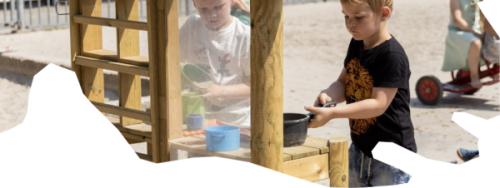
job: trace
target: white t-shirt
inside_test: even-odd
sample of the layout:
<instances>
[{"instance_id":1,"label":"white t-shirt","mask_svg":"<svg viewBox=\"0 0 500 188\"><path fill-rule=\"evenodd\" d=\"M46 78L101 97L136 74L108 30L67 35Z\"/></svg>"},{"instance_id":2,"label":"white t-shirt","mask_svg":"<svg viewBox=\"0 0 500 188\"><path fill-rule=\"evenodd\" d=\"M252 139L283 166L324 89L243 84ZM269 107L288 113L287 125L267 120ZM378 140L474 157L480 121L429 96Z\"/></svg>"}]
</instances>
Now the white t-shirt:
<instances>
[{"instance_id":1,"label":"white t-shirt","mask_svg":"<svg viewBox=\"0 0 500 188\"><path fill-rule=\"evenodd\" d=\"M180 37L180 59L181 63L187 63L196 64L210 74L214 83L221 85L231 85L244 83L245 79L249 79L250 73L250 28L237 19L233 17L232 21L228 27L218 31L209 30L198 15L189 18L181 28L179 33ZM217 119L231 123L246 125L250 125L250 99L233 99L207 98L209 105L207 105L205 117Z\"/></svg>"}]
</instances>

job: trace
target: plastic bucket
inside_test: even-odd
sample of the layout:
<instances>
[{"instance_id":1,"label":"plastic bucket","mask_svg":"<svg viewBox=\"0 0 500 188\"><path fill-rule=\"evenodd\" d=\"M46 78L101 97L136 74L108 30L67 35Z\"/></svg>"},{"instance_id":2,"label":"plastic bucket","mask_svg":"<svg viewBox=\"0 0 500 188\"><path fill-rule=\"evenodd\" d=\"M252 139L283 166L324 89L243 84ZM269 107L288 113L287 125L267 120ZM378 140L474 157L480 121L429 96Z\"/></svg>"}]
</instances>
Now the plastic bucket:
<instances>
[{"instance_id":1,"label":"plastic bucket","mask_svg":"<svg viewBox=\"0 0 500 188\"><path fill-rule=\"evenodd\" d=\"M239 148L240 148L240 128L235 126L231 126L224 125L220 126L209 127L205 129L206 143L206 149L209 151L228 151L235 150Z\"/></svg>"}]
</instances>

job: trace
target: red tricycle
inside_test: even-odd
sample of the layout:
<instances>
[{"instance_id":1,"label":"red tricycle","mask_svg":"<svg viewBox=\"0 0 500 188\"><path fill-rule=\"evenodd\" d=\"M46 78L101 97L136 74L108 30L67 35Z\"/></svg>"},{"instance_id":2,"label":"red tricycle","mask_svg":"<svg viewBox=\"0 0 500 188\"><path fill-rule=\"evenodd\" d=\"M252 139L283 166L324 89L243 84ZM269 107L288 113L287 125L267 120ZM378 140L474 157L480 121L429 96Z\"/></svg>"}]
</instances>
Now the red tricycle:
<instances>
[{"instance_id":1,"label":"red tricycle","mask_svg":"<svg viewBox=\"0 0 500 188\"><path fill-rule=\"evenodd\" d=\"M466 70L458 70L455 75L453 70L451 73L452 81L445 83L441 83L435 76L429 75L421 77L418 81L416 85L416 93L420 102L426 105L436 105L442 98L444 90L445 91L453 93L471 95L478 91L481 88L475 88L470 85L471 80L470 77L470 71ZM487 69L483 71L479 70L480 79L487 77L491 77L492 81L482 82L483 86L491 85L499 82L498 73L499 75L499 65L495 63L495 64L489 62L483 58Z\"/></svg>"}]
</instances>

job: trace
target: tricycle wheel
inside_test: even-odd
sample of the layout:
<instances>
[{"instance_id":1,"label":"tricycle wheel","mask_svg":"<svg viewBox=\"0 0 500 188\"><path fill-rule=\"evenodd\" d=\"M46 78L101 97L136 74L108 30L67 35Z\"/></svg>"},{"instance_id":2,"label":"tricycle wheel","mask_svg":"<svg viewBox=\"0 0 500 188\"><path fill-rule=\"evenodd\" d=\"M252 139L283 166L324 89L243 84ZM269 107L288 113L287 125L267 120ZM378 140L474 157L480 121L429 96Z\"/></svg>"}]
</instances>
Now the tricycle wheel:
<instances>
[{"instance_id":1,"label":"tricycle wheel","mask_svg":"<svg viewBox=\"0 0 500 188\"><path fill-rule=\"evenodd\" d=\"M479 91L480 88L476 88L476 89L471 90L467 92L462 93L465 95L472 95L478 91ZM457 71L455 78L459 78L462 77L462 71L458 70L460 71ZM466 76L471 76L469 75L463 75Z\"/></svg>"},{"instance_id":2,"label":"tricycle wheel","mask_svg":"<svg viewBox=\"0 0 500 188\"><path fill-rule=\"evenodd\" d=\"M424 76L419 79L416 86L416 91L418 98L420 102L426 105L435 105L441 100L443 93L443 87L441 83L435 76L429 75L428 76Z\"/></svg>"}]
</instances>

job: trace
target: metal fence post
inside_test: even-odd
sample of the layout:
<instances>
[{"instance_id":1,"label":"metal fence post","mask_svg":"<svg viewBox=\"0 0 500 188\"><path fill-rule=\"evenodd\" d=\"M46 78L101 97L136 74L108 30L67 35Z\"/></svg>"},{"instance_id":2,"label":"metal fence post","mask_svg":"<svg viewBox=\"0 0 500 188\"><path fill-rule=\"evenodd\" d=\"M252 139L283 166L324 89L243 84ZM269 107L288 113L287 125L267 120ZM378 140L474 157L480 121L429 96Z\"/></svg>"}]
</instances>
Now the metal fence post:
<instances>
[{"instance_id":1,"label":"metal fence post","mask_svg":"<svg viewBox=\"0 0 500 188\"><path fill-rule=\"evenodd\" d=\"M10 24L14 24L16 21L15 17L14 19L15 13L14 15L15 7L15 0L11 0L9 4L10 6L10 16L11 14L10 19Z\"/></svg>"},{"instance_id":2,"label":"metal fence post","mask_svg":"<svg viewBox=\"0 0 500 188\"><path fill-rule=\"evenodd\" d=\"M18 7L17 14L17 18L18 30L24 30L25 28L24 11L24 0L17 0L18 4L17 9Z\"/></svg>"},{"instance_id":3,"label":"metal fence post","mask_svg":"<svg viewBox=\"0 0 500 188\"><path fill-rule=\"evenodd\" d=\"M185 5L186 15L190 15L190 0L185 0Z\"/></svg>"}]
</instances>

